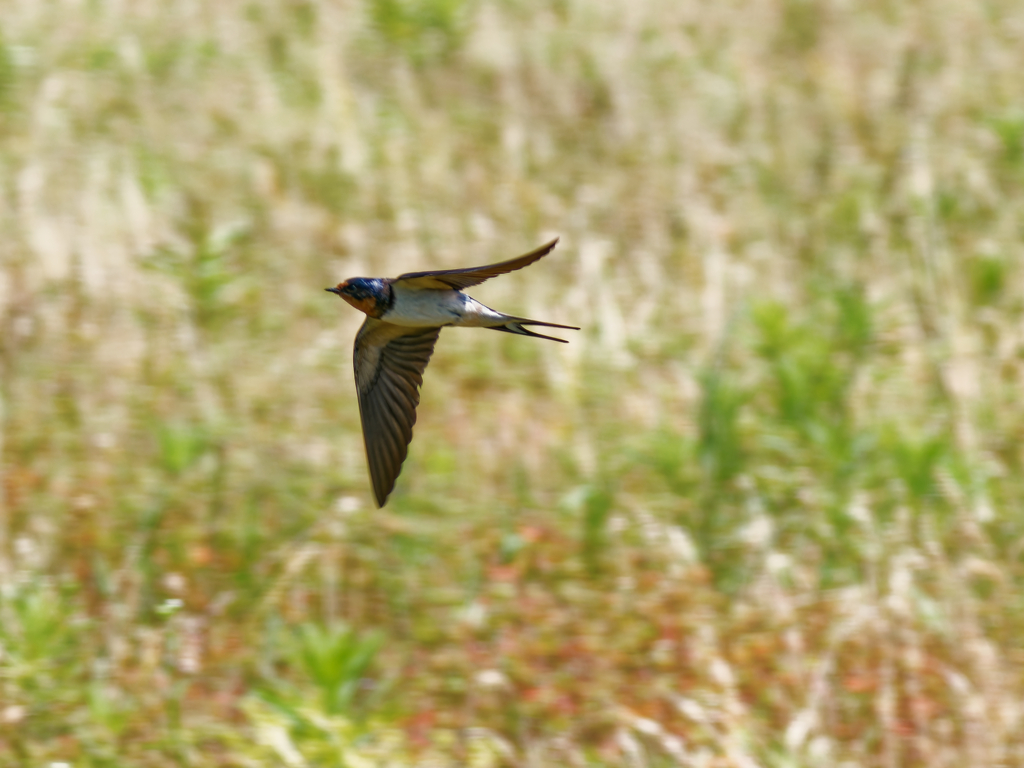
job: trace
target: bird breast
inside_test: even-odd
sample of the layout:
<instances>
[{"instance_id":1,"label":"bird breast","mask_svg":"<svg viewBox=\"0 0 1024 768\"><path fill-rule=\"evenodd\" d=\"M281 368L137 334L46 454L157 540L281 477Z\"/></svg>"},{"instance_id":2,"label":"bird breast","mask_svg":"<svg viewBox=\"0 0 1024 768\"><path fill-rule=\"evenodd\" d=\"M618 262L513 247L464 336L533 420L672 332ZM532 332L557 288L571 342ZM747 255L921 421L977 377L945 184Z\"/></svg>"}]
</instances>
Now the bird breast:
<instances>
[{"instance_id":1,"label":"bird breast","mask_svg":"<svg viewBox=\"0 0 1024 768\"><path fill-rule=\"evenodd\" d=\"M382 319L393 324L410 327L435 327L460 323L467 309L467 300L472 303L472 299L454 290L411 289L397 284L392 286L395 294L391 308Z\"/></svg>"}]
</instances>

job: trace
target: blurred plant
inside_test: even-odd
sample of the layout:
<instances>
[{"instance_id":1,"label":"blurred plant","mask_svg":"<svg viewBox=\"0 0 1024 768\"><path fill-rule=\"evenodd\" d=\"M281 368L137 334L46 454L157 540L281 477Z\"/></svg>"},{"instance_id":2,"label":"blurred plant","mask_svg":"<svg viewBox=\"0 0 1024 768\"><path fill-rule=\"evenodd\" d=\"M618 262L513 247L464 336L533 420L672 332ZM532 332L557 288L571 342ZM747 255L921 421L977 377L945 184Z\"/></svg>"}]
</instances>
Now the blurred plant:
<instances>
[{"instance_id":1,"label":"blurred plant","mask_svg":"<svg viewBox=\"0 0 1024 768\"><path fill-rule=\"evenodd\" d=\"M15 103L14 93L17 85L17 70L15 59L4 37L0 34L0 113L6 116L12 109Z\"/></svg>"},{"instance_id":2,"label":"blurred plant","mask_svg":"<svg viewBox=\"0 0 1024 768\"><path fill-rule=\"evenodd\" d=\"M900 480L911 502L918 505L939 500L937 482L939 469L954 451L949 435L941 432L912 437L897 427L891 427L884 431L880 447L881 453L890 458L894 476Z\"/></svg>"},{"instance_id":3,"label":"blurred plant","mask_svg":"<svg viewBox=\"0 0 1024 768\"><path fill-rule=\"evenodd\" d=\"M813 448L807 459L811 465L827 471L840 483L851 471L859 438L851 409L850 396L859 369L873 338L871 311L861 292L840 288L829 295L825 304L803 321L794 321L786 308L777 303L763 303L754 308L752 315L757 335L757 351L767 365L769 384L763 391L768 401L761 404L771 408L770 414L784 431L780 436L786 439L796 439L799 448Z\"/></svg>"},{"instance_id":4,"label":"blurred plant","mask_svg":"<svg viewBox=\"0 0 1024 768\"><path fill-rule=\"evenodd\" d=\"M990 118L987 122L990 129L999 138L1003 162L1006 168L1016 172L1024 162L1024 111L1016 109L1005 114Z\"/></svg>"},{"instance_id":5,"label":"blurred plant","mask_svg":"<svg viewBox=\"0 0 1024 768\"><path fill-rule=\"evenodd\" d=\"M847 513L848 502L858 484L871 480L863 474L874 439L871 432L857 424L851 402L853 387L874 338L872 311L861 289L839 286L814 295L814 301L802 317L778 302L764 302L753 306L751 317L755 332L755 350L764 363L766 377L755 404L762 424L761 465L752 471L766 510L791 546L798 540L813 541L822 549L820 576L828 583L844 582L857 577L861 553L848 543L852 521ZM806 491L807 476L828 478L822 493L812 498ZM819 514L808 515L805 505L812 500Z\"/></svg>"},{"instance_id":6,"label":"blurred plant","mask_svg":"<svg viewBox=\"0 0 1024 768\"><path fill-rule=\"evenodd\" d=\"M698 436L696 450L709 496L713 496L738 474L744 463L745 457L739 427L740 414L747 397L731 380L729 373L716 364L705 370L699 377L701 395L698 407Z\"/></svg>"},{"instance_id":7,"label":"blurred plant","mask_svg":"<svg viewBox=\"0 0 1024 768\"><path fill-rule=\"evenodd\" d=\"M759 336L759 352L768 364L774 386L769 390L777 417L781 423L793 429L805 439L817 443L830 441L830 433L841 432L847 425L847 392L853 381L854 361L843 357L841 323L835 323L831 333L818 322L793 323L785 306L775 303L766 303L754 308L753 317ZM859 330L856 326L850 329L856 334Z\"/></svg>"},{"instance_id":8,"label":"blurred plant","mask_svg":"<svg viewBox=\"0 0 1024 768\"><path fill-rule=\"evenodd\" d=\"M197 462L210 449L210 440L207 432L202 426L182 422L161 424L158 430L159 455L162 466L172 478L179 476Z\"/></svg>"},{"instance_id":9,"label":"blurred plant","mask_svg":"<svg viewBox=\"0 0 1024 768\"><path fill-rule=\"evenodd\" d=\"M294 680L269 670L244 707L251 721L272 748L288 763L309 760L315 765L365 766L366 752L375 737L387 732L386 726L373 718L374 705L380 699L381 689L369 676L377 654L384 642L383 634L377 631L360 632L341 622L324 625L310 622L277 636L283 644L282 667L298 673Z\"/></svg>"},{"instance_id":10,"label":"blurred plant","mask_svg":"<svg viewBox=\"0 0 1024 768\"><path fill-rule=\"evenodd\" d=\"M372 704L374 683L368 676L376 656L384 641L383 634L377 631L360 632L340 622L324 625L309 622L301 625L285 637L285 660L289 667L297 671L301 679L313 686L319 692L315 704L326 716L341 715L358 718ZM278 675L268 675L260 690L262 698L286 711L294 711L302 697L296 691L306 690L304 686L296 687L286 679Z\"/></svg>"},{"instance_id":11,"label":"blurred plant","mask_svg":"<svg viewBox=\"0 0 1024 768\"><path fill-rule=\"evenodd\" d=\"M470 12L473 4L473 0L369 0L369 13L373 26L386 43L396 48L418 64L445 58L456 52L463 42L468 26Z\"/></svg>"},{"instance_id":12,"label":"blurred plant","mask_svg":"<svg viewBox=\"0 0 1024 768\"><path fill-rule=\"evenodd\" d=\"M70 650L73 645L73 629L63 620L70 607L60 592L44 582L32 582L22 585L11 594L5 595L0 594L0 606L4 619L0 624L0 637L4 645L6 662L15 666L8 668L17 675L23 674L32 685L44 683L44 668L52 671L61 654Z\"/></svg>"},{"instance_id":13,"label":"blurred plant","mask_svg":"<svg viewBox=\"0 0 1024 768\"><path fill-rule=\"evenodd\" d=\"M8 717L12 706L25 721L11 736L17 744L40 738L53 738L71 726L51 718L35 716L81 704L83 661L87 660L86 621L68 621L76 612L71 589L57 587L43 579L27 581L17 586L9 584L0 593L0 679Z\"/></svg>"},{"instance_id":14,"label":"blurred plant","mask_svg":"<svg viewBox=\"0 0 1024 768\"><path fill-rule=\"evenodd\" d=\"M179 229L185 241L177 246L162 246L144 261L145 265L172 278L187 297L190 316L198 328L208 332L214 330L229 315L232 301L228 288L239 288L244 282L242 275L230 267L233 253L249 233L249 225L243 222L233 222L216 225L209 224L202 208L198 203L193 203L189 214Z\"/></svg>"},{"instance_id":15,"label":"blurred plant","mask_svg":"<svg viewBox=\"0 0 1024 768\"><path fill-rule=\"evenodd\" d=\"M813 0L786 0L782 4L782 15L777 46L791 56L793 52L806 53L815 48L820 38L823 19L823 8Z\"/></svg>"},{"instance_id":16,"label":"blurred plant","mask_svg":"<svg viewBox=\"0 0 1024 768\"><path fill-rule=\"evenodd\" d=\"M115 744L131 720L131 707L123 692L114 686L101 680L94 680L88 687L87 697L88 701L88 710L97 733L97 741Z\"/></svg>"},{"instance_id":17,"label":"blurred plant","mask_svg":"<svg viewBox=\"0 0 1024 768\"><path fill-rule=\"evenodd\" d=\"M402 768L413 765L403 732L381 723L359 725L342 716L328 716L318 709L297 709L287 713L255 697L250 697L241 705L256 741L242 741L235 733L230 737L236 754L250 755L262 765L269 758L288 767L314 766L328 768L370 768L386 765Z\"/></svg>"},{"instance_id":18,"label":"blurred plant","mask_svg":"<svg viewBox=\"0 0 1024 768\"><path fill-rule=\"evenodd\" d=\"M637 461L653 469L663 480L672 494L687 501L678 507L677 521L692 532L701 557L717 576L725 576L719 565L728 570L739 564L730 554L732 531L739 511L736 483L747 465L749 458L740 419L752 396L737 382L726 355L720 354L719 358L700 372L697 378L699 389L696 418L697 435L692 437L661 429L648 439L644 450L638 452Z\"/></svg>"},{"instance_id":19,"label":"blurred plant","mask_svg":"<svg viewBox=\"0 0 1024 768\"><path fill-rule=\"evenodd\" d=\"M1009 268L1006 260L998 255L980 255L967 261L970 298L975 306L982 307L991 306L997 303L1002 296L1007 286Z\"/></svg>"},{"instance_id":20,"label":"blurred plant","mask_svg":"<svg viewBox=\"0 0 1024 768\"><path fill-rule=\"evenodd\" d=\"M587 572L593 576L600 572L604 553L608 543L607 522L614 505L615 498L607 477L603 482L583 485L575 489L566 496L563 502L564 506L574 513L579 515L580 525L580 555Z\"/></svg>"},{"instance_id":21,"label":"blurred plant","mask_svg":"<svg viewBox=\"0 0 1024 768\"><path fill-rule=\"evenodd\" d=\"M298 628L296 640L296 655L304 672L320 691L322 708L328 714L353 713L360 687L372 683L367 676L376 655L383 643L383 634L374 631L359 633L354 629L340 623L327 626L307 623Z\"/></svg>"},{"instance_id":22,"label":"blurred plant","mask_svg":"<svg viewBox=\"0 0 1024 768\"><path fill-rule=\"evenodd\" d=\"M687 497L693 492L696 484L693 468L696 449L692 441L682 435L663 429L648 438L646 449L638 457L638 462L653 469L665 483L672 494L682 497Z\"/></svg>"}]
</instances>

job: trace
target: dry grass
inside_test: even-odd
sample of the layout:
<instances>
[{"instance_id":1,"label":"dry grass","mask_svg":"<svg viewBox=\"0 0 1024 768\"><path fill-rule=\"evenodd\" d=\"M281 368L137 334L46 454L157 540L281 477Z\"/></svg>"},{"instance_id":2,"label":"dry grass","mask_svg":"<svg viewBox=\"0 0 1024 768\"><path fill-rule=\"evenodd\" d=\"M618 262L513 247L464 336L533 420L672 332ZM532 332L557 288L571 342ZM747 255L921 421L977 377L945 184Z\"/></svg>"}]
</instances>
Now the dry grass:
<instances>
[{"instance_id":1,"label":"dry grass","mask_svg":"<svg viewBox=\"0 0 1024 768\"><path fill-rule=\"evenodd\" d=\"M1024 321L1024 8L1015 3L625 0L314 0L196 3L7 0L0 52L0 763L23 766L757 766L1024 766L1024 611L1022 602ZM428 374L412 454L387 511L371 510L349 360L359 317L321 290L343 278L507 259L558 233L563 243L542 264L474 291L482 301L506 311L585 326L569 346L446 330Z\"/></svg>"}]
</instances>

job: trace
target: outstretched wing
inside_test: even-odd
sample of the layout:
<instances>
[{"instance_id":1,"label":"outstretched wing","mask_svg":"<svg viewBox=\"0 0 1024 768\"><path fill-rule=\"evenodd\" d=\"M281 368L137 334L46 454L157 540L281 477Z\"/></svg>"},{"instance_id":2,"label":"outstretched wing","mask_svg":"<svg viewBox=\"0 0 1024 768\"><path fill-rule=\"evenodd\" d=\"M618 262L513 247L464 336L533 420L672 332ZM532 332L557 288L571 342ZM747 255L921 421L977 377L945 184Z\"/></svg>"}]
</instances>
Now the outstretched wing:
<instances>
[{"instance_id":1,"label":"outstretched wing","mask_svg":"<svg viewBox=\"0 0 1024 768\"><path fill-rule=\"evenodd\" d=\"M405 283L408 287L424 289L452 289L461 290L481 283L488 279L526 267L548 254L558 242L558 237L533 251L513 259L492 265L462 269L442 270L408 273L399 276L396 280Z\"/></svg>"},{"instance_id":2,"label":"outstretched wing","mask_svg":"<svg viewBox=\"0 0 1024 768\"><path fill-rule=\"evenodd\" d=\"M368 317L356 337L354 353L355 376L366 452L375 497L379 506L383 506L392 490L406 456L416 418L422 376L431 356L441 327L413 328L399 326Z\"/></svg>"}]
</instances>

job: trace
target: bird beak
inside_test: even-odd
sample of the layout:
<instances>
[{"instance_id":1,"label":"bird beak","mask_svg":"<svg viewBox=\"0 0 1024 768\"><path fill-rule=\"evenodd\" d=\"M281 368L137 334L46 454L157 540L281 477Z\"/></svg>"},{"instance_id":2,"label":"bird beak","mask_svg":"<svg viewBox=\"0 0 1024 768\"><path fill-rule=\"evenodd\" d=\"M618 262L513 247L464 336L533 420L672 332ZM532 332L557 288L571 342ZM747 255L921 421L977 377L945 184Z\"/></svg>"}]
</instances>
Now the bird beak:
<instances>
[{"instance_id":1,"label":"bird beak","mask_svg":"<svg viewBox=\"0 0 1024 768\"><path fill-rule=\"evenodd\" d=\"M348 281L343 281L335 287L324 289L330 292L335 293L336 295L344 297L342 290L348 287L349 283Z\"/></svg>"},{"instance_id":2,"label":"bird beak","mask_svg":"<svg viewBox=\"0 0 1024 768\"><path fill-rule=\"evenodd\" d=\"M325 289L326 291L334 293L340 296L344 296L342 289L348 287L349 283L348 281L344 281L340 283L335 287Z\"/></svg>"}]
</instances>

